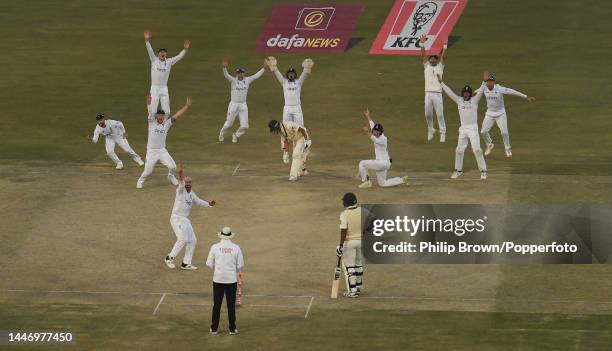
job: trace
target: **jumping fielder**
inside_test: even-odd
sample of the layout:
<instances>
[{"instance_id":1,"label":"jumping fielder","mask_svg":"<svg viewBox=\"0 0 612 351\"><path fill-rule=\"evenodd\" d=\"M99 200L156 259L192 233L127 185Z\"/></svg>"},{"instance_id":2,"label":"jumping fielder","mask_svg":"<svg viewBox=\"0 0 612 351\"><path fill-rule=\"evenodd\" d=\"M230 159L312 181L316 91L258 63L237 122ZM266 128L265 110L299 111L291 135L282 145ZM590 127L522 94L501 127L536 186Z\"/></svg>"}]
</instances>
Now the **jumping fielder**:
<instances>
[{"instance_id":1,"label":"jumping fielder","mask_svg":"<svg viewBox=\"0 0 612 351\"><path fill-rule=\"evenodd\" d=\"M307 157L311 148L311 141L307 130L302 126L294 122L288 121L279 122L275 120L271 120L268 125L270 132L274 134L280 134L281 140L281 147L284 153L288 153L289 143L291 142L293 146L292 162L290 172L289 181L296 181L298 177L307 175L308 173L306 166Z\"/></svg>"},{"instance_id":2,"label":"jumping fielder","mask_svg":"<svg viewBox=\"0 0 612 351\"><path fill-rule=\"evenodd\" d=\"M123 169L123 164L114 151L116 143L128 154L141 167L144 163L141 158L130 146L127 140L128 135L122 122L115 120L107 119L103 113L98 113L96 116L96 126L93 134L88 134L88 139L97 144L100 135L105 136L105 144L107 155L115 164L118 170Z\"/></svg>"},{"instance_id":3,"label":"jumping fielder","mask_svg":"<svg viewBox=\"0 0 612 351\"><path fill-rule=\"evenodd\" d=\"M277 67L277 60L271 56L266 59L266 64L274 74L277 79L283 88L285 104L283 110L283 122L291 121L296 123L301 126L304 126L303 112L301 106L301 92L302 86L305 80L310 73L314 64L313 60L309 58L305 59L302 64L303 70L301 75L297 79L297 71L292 67L287 71L284 78ZM288 163L289 159L289 155L286 151L283 155L283 162Z\"/></svg>"},{"instance_id":4,"label":"jumping fielder","mask_svg":"<svg viewBox=\"0 0 612 351\"><path fill-rule=\"evenodd\" d=\"M391 187L407 183L408 176L387 179L387 172L391 166L392 160L389 155L387 147L387 139L383 132L383 125L376 123L372 120L369 110L365 110L364 114L368 120L368 126L363 127L364 134L373 142L374 146L376 159L372 160L362 160L359 164L359 172L362 182L359 186L359 188L368 188L372 187L372 183L368 174L368 170L372 170L376 171L377 181L380 187Z\"/></svg>"},{"instance_id":5,"label":"jumping fielder","mask_svg":"<svg viewBox=\"0 0 612 351\"><path fill-rule=\"evenodd\" d=\"M345 193L342 199L344 210L340 215L340 243L336 248L336 255L343 258L349 283L349 291L346 296L348 297L355 298L359 296L362 289L363 267L363 259L361 249L361 207L357 205L357 199L355 194L351 193Z\"/></svg>"},{"instance_id":6,"label":"jumping fielder","mask_svg":"<svg viewBox=\"0 0 612 351\"><path fill-rule=\"evenodd\" d=\"M177 187L175 199L170 222L177 239L171 251L164 259L165 263L169 268L174 269L175 265L173 261L186 244L184 257L181 265L181 269L188 270L195 270L198 268L191 263L197 240L192 226L189 217L191 209L194 204L201 207L214 207L216 203L213 199L209 202L200 199L192 190L192 181L191 177L185 177L181 166L178 170L179 182Z\"/></svg>"},{"instance_id":7,"label":"jumping fielder","mask_svg":"<svg viewBox=\"0 0 612 351\"><path fill-rule=\"evenodd\" d=\"M146 160L144 170L137 182L136 188L141 189L147 177L152 173L157 162L159 162L168 167L168 178L171 183L176 186L178 182L175 176L176 168L175 162L166 149L166 138L169 131L172 126L189 108L192 102L191 97L187 97L185 105L172 117L167 117L166 111L160 110L154 112L151 103L152 98L150 96L147 98L148 110L148 136Z\"/></svg>"},{"instance_id":8,"label":"jumping fielder","mask_svg":"<svg viewBox=\"0 0 612 351\"><path fill-rule=\"evenodd\" d=\"M486 80L486 85L475 92L478 93L480 89L484 89L484 93L487 103L487 108L481 129L481 135L485 141L486 147L484 155L488 156L491 152L494 146L490 133L493 124L496 123L500 130L504 144L506 157L511 158L512 154L507 123L507 115L505 110L504 99L504 94L518 96L530 102L536 101L534 97L528 96L522 93L495 83L495 79L493 74L489 74Z\"/></svg>"},{"instance_id":9,"label":"jumping fielder","mask_svg":"<svg viewBox=\"0 0 612 351\"><path fill-rule=\"evenodd\" d=\"M433 116L435 111L437 118L440 131L440 142L445 142L446 138L446 128L443 108L442 87L437 79L437 75L443 75L447 45L445 44L440 56L436 55L426 55L425 46L424 44L428 38L425 34L420 37L420 44L424 68L425 88L425 114L428 130L427 140L430 141L433 139L435 132Z\"/></svg>"},{"instance_id":10,"label":"jumping fielder","mask_svg":"<svg viewBox=\"0 0 612 351\"><path fill-rule=\"evenodd\" d=\"M167 50L163 48L158 49L157 56L156 56L150 43L151 34L150 31L144 31L144 38L147 50L151 63L151 83L150 94L152 98L152 109L157 111L158 103L161 103L161 108L166 114L170 115L170 104L167 84L172 66L182 59L186 54L190 46L190 40L184 40L184 48L177 56L168 58L167 55Z\"/></svg>"},{"instance_id":11,"label":"jumping fielder","mask_svg":"<svg viewBox=\"0 0 612 351\"><path fill-rule=\"evenodd\" d=\"M230 82L231 90L231 98L227 112L227 119L220 131L219 136L219 141L223 143L226 131L234 124L234 122L237 115L239 118L240 126L232 136L232 142L237 143L239 138L244 135L249 127L248 118L247 96L249 87L251 83L262 76L264 72L264 68L262 68L255 74L251 76L245 77L245 71L242 67L235 70L237 76L233 77L228 73L227 68L229 64L227 58L222 61L224 77Z\"/></svg>"},{"instance_id":12,"label":"jumping fielder","mask_svg":"<svg viewBox=\"0 0 612 351\"><path fill-rule=\"evenodd\" d=\"M464 152L470 142L483 180L487 178L487 169L485 159L480 144L480 140L478 131L477 114L478 104L483 93L483 88L489 72L485 72L482 84L478 92L474 95L472 89L469 85L464 86L461 92L461 96L456 95L443 81L442 76L438 75L437 77L445 92L458 106L460 121L459 135L455 158L455 169L450 179L455 179L462 175Z\"/></svg>"}]
</instances>

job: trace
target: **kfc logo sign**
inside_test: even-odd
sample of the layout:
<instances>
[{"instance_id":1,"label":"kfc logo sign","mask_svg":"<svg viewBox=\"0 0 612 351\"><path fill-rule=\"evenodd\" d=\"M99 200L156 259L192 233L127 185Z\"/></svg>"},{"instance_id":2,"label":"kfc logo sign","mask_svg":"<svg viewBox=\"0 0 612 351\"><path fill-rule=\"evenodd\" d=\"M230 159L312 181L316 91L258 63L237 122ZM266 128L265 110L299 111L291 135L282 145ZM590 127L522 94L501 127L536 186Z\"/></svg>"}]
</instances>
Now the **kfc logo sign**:
<instances>
[{"instance_id":1,"label":"kfc logo sign","mask_svg":"<svg viewBox=\"0 0 612 351\"><path fill-rule=\"evenodd\" d=\"M428 39L425 44L425 49L432 52L439 52L467 4L467 0L396 0L396 1L370 50L370 54L379 54L420 55L419 36L426 35Z\"/></svg>"}]
</instances>

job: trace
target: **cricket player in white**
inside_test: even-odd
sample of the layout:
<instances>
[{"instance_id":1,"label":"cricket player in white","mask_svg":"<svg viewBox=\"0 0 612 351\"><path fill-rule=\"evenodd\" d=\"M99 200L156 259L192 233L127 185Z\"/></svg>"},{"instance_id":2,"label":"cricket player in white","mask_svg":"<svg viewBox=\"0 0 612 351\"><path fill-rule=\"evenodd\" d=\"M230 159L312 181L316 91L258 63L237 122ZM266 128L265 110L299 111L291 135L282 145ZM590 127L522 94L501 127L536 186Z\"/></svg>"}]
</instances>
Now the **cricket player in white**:
<instances>
[{"instance_id":1,"label":"cricket player in white","mask_svg":"<svg viewBox=\"0 0 612 351\"><path fill-rule=\"evenodd\" d=\"M484 93L487 103L487 108L481 129L481 135L485 141L486 147L484 155L488 156L494 147L493 141L490 134L490 130L495 122L500 130L504 144L506 157L512 157L512 153L507 122L507 116L504 101L504 95L512 95L520 97L530 102L536 101L534 97L528 96L522 93L495 83L495 77L490 73L487 78L485 86L478 89L475 93L478 93L480 89L484 89Z\"/></svg>"},{"instance_id":2,"label":"cricket player in white","mask_svg":"<svg viewBox=\"0 0 612 351\"><path fill-rule=\"evenodd\" d=\"M387 139L383 132L383 125L376 123L372 120L369 110L365 110L364 114L368 120L368 125L363 127L363 131L374 144L375 154L376 159L372 160L362 160L359 164L359 172L362 182L358 188L369 188L373 186L368 174L368 170L374 170L376 173L378 185L382 187L391 187L407 183L407 176L387 179L387 173L391 166L392 160L389 155L387 147Z\"/></svg>"},{"instance_id":3,"label":"cricket player in white","mask_svg":"<svg viewBox=\"0 0 612 351\"><path fill-rule=\"evenodd\" d=\"M168 178L171 183L176 186L178 182L175 176L176 166L175 162L166 149L166 138L169 131L172 126L189 108L192 102L191 97L187 97L185 105L173 116L169 117L161 110L154 112L151 103L152 98L150 96L147 98L148 110L148 136L146 160L144 170L137 182L136 188L142 188L147 177L151 175L157 162L160 162L168 168Z\"/></svg>"},{"instance_id":4,"label":"cricket player in white","mask_svg":"<svg viewBox=\"0 0 612 351\"><path fill-rule=\"evenodd\" d=\"M230 82L231 90L231 98L227 112L227 118L219 133L219 141L223 143L226 131L234 124L237 115L239 118L240 126L232 136L232 142L237 143L239 138L244 135L249 127L248 115L247 96L250 84L262 76L264 72L264 68L261 68L258 72L251 76L246 77L244 68L236 68L236 77L232 77L228 72L227 68L229 64L227 58L222 61L224 77Z\"/></svg>"},{"instance_id":5,"label":"cricket player in white","mask_svg":"<svg viewBox=\"0 0 612 351\"><path fill-rule=\"evenodd\" d=\"M150 43L151 34L149 30L144 32L144 37L147 50L151 63L151 83L150 94L152 98L152 109L157 110L159 102L161 105L161 109L168 115L170 115L170 107L169 94L167 84L172 66L181 60L186 54L190 46L190 40L184 40L184 49L176 56L168 58L167 55L167 50L163 48L159 48L156 56Z\"/></svg>"},{"instance_id":6,"label":"cricket player in white","mask_svg":"<svg viewBox=\"0 0 612 351\"><path fill-rule=\"evenodd\" d=\"M437 79L437 75L443 76L447 44L445 44L440 56L434 55L426 56L425 45L428 36L424 35L420 37L420 44L424 68L425 88L425 114L428 130L427 140L430 141L433 139L435 132L433 115L435 111L437 117L440 133L440 142L445 142L446 138L446 128L443 107L442 87Z\"/></svg>"},{"instance_id":7,"label":"cricket player in white","mask_svg":"<svg viewBox=\"0 0 612 351\"><path fill-rule=\"evenodd\" d=\"M122 122L115 120L107 119L104 114L98 113L96 116L96 126L93 135L89 133L88 137L93 143L97 143L100 135L105 136L105 144L107 155L115 164L117 169L119 170L123 168L123 164L114 151L116 144L120 146L124 151L128 153L133 160L141 167L144 163L141 158L130 146L127 139L128 135Z\"/></svg>"},{"instance_id":8,"label":"cricket player in white","mask_svg":"<svg viewBox=\"0 0 612 351\"><path fill-rule=\"evenodd\" d=\"M281 140L281 147L284 153L288 153L289 144L291 143L293 146L292 162L290 172L289 181L296 181L298 177L307 175L308 173L306 166L307 157L310 151L312 143L306 128L294 122L289 121L279 122L275 120L271 120L268 124L270 132L274 134L280 134Z\"/></svg>"},{"instance_id":9,"label":"cricket player in white","mask_svg":"<svg viewBox=\"0 0 612 351\"><path fill-rule=\"evenodd\" d=\"M213 199L210 202L200 199L192 189L192 179L189 177L185 177L181 166L178 171L179 183L176 190L176 194L171 216L170 222L177 239L170 253L166 256L164 260L167 266L172 269L175 269L174 259L186 245L184 257L181 265L181 269L188 270L197 270L196 266L192 265L192 259L197 241L194 230L188 217L194 204L201 207L214 207L216 203Z\"/></svg>"},{"instance_id":10,"label":"cricket player in white","mask_svg":"<svg viewBox=\"0 0 612 351\"><path fill-rule=\"evenodd\" d=\"M480 137L478 131L477 116L478 104L483 93L482 88L489 73L485 71L483 81L478 93L474 95L471 87L467 85L462 89L461 96L456 95L443 81L442 76L438 74L438 78L446 94L457 104L460 118L460 124L458 142L455 158L455 169L450 178L455 179L463 174L463 168L464 152L470 142L483 180L487 178L487 169L485 159L480 144Z\"/></svg>"},{"instance_id":11,"label":"cricket player in white","mask_svg":"<svg viewBox=\"0 0 612 351\"><path fill-rule=\"evenodd\" d=\"M352 193L346 193L342 199L345 210L340 214L340 243L336 248L336 254L343 258L349 283L349 291L346 296L353 298L358 297L361 292L363 284L362 280L363 276L363 258L361 248L361 240L362 236L361 229L361 208L357 203L356 195Z\"/></svg>"}]
</instances>

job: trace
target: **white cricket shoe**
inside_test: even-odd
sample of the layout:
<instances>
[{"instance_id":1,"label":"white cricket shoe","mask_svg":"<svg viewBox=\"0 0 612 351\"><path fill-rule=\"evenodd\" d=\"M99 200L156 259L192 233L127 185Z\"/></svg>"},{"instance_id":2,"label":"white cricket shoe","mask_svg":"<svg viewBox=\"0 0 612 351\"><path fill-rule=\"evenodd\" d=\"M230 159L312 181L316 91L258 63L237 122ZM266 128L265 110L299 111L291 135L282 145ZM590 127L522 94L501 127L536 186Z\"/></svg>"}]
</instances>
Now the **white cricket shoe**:
<instances>
[{"instance_id":1,"label":"white cricket shoe","mask_svg":"<svg viewBox=\"0 0 612 351\"><path fill-rule=\"evenodd\" d=\"M232 143L236 143L238 142L238 138L234 132L232 135Z\"/></svg>"},{"instance_id":2,"label":"white cricket shoe","mask_svg":"<svg viewBox=\"0 0 612 351\"><path fill-rule=\"evenodd\" d=\"M118 170L124 169L122 168L124 167L122 162L120 162L122 161L118 162L115 168Z\"/></svg>"},{"instance_id":3,"label":"white cricket shoe","mask_svg":"<svg viewBox=\"0 0 612 351\"><path fill-rule=\"evenodd\" d=\"M215 329L214 332L212 328L208 329L210 330L210 334L215 335L219 334L218 333L217 329L216 331Z\"/></svg>"},{"instance_id":4,"label":"white cricket shoe","mask_svg":"<svg viewBox=\"0 0 612 351\"><path fill-rule=\"evenodd\" d=\"M428 129L428 133L427 140L430 141L433 139L434 135L436 130L434 129Z\"/></svg>"},{"instance_id":5,"label":"white cricket shoe","mask_svg":"<svg viewBox=\"0 0 612 351\"><path fill-rule=\"evenodd\" d=\"M142 189L143 187L143 182L141 181L137 181L137 183L136 188L138 189Z\"/></svg>"},{"instance_id":6,"label":"white cricket shoe","mask_svg":"<svg viewBox=\"0 0 612 351\"><path fill-rule=\"evenodd\" d=\"M167 177L170 182L175 186L178 186L179 183L177 179L174 175L170 174Z\"/></svg>"},{"instance_id":7,"label":"white cricket shoe","mask_svg":"<svg viewBox=\"0 0 612 351\"><path fill-rule=\"evenodd\" d=\"M512 156L512 152L511 149L507 149L505 153L506 153L506 157L509 158L513 157Z\"/></svg>"},{"instance_id":8,"label":"white cricket shoe","mask_svg":"<svg viewBox=\"0 0 612 351\"><path fill-rule=\"evenodd\" d=\"M182 265L181 263L181 269L186 270L197 270L198 268L199 267L189 264L187 265L183 263Z\"/></svg>"},{"instance_id":9,"label":"white cricket shoe","mask_svg":"<svg viewBox=\"0 0 612 351\"><path fill-rule=\"evenodd\" d=\"M371 180L367 180L363 182L357 187L362 188L370 188L372 187L372 183Z\"/></svg>"},{"instance_id":10,"label":"white cricket shoe","mask_svg":"<svg viewBox=\"0 0 612 351\"><path fill-rule=\"evenodd\" d=\"M358 298L359 296L359 294L355 292L351 291L351 292L344 293L344 296L348 298Z\"/></svg>"},{"instance_id":11,"label":"white cricket shoe","mask_svg":"<svg viewBox=\"0 0 612 351\"><path fill-rule=\"evenodd\" d=\"M446 141L446 134L440 134L440 143L445 143Z\"/></svg>"},{"instance_id":12,"label":"white cricket shoe","mask_svg":"<svg viewBox=\"0 0 612 351\"><path fill-rule=\"evenodd\" d=\"M485 170L481 171L481 175L480 179L482 180L486 180L487 178L488 173L486 172L488 171Z\"/></svg>"},{"instance_id":13,"label":"white cricket shoe","mask_svg":"<svg viewBox=\"0 0 612 351\"><path fill-rule=\"evenodd\" d=\"M168 256L167 255L164 259L164 261L168 268L173 269L176 267L174 263L173 264L173 259Z\"/></svg>"},{"instance_id":14,"label":"white cricket shoe","mask_svg":"<svg viewBox=\"0 0 612 351\"><path fill-rule=\"evenodd\" d=\"M452 173L451 178L452 179L456 179L460 177L463 173L464 172L456 170Z\"/></svg>"},{"instance_id":15,"label":"white cricket shoe","mask_svg":"<svg viewBox=\"0 0 612 351\"><path fill-rule=\"evenodd\" d=\"M486 147L484 154L486 156L490 155L494 147L494 144L487 144Z\"/></svg>"},{"instance_id":16,"label":"white cricket shoe","mask_svg":"<svg viewBox=\"0 0 612 351\"><path fill-rule=\"evenodd\" d=\"M233 330L231 330L229 331L229 335L234 335L238 334L238 330L237 328Z\"/></svg>"},{"instance_id":17,"label":"white cricket shoe","mask_svg":"<svg viewBox=\"0 0 612 351\"><path fill-rule=\"evenodd\" d=\"M224 135L222 135L220 134L218 138L219 142L224 142Z\"/></svg>"},{"instance_id":18,"label":"white cricket shoe","mask_svg":"<svg viewBox=\"0 0 612 351\"><path fill-rule=\"evenodd\" d=\"M297 177L293 176L290 176L288 180L291 181L297 181Z\"/></svg>"},{"instance_id":19,"label":"white cricket shoe","mask_svg":"<svg viewBox=\"0 0 612 351\"><path fill-rule=\"evenodd\" d=\"M144 161L143 163L142 159L138 159L137 162L137 163L139 166L143 166L144 165Z\"/></svg>"}]
</instances>

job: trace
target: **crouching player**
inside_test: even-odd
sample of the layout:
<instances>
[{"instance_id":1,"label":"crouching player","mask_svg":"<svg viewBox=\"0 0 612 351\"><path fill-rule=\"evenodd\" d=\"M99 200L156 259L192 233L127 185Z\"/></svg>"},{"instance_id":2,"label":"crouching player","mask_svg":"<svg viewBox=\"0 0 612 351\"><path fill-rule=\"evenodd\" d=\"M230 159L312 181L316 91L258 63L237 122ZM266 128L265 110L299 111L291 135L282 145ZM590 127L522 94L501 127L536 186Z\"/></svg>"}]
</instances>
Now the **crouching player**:
<instances>
[{"instance_id":1,"label":"crouching player","mask_svg":"<svg viewBox=\"0 0 612 351\"><path fill-rule=\"evenodd\" d=\"M103 113L98 113L96 116L96 121L97 125L93 134L88 134L88 139L97 144L100 135L105 136L105 144L107 155L115 164L118 170L123 169L123 164L114 151L116 143L128 154L141 167L144 163L141 158L130 146L127 139L128 135L122 122L115 120L107 119Z\"/></svg>"},{"instance_id":2,"label":"crouching player","mask_svg":"<svg viewBox=\"0 0 612 351\"><path fill-rule=\"evenodd\" d=\"M293 146L292 161L289 179L291 181L296 181L298 177L307 175L308 173L306 166L307 157L310 151L311 145L311 141L308 133L306 129L295 122L287 121L280 122L276 120L271 120L268 125L270 132L274 134L280 134L281 138L281 147L284 153L288 153L289 143L290 141Z\"/></svg>"}]
</instances>

